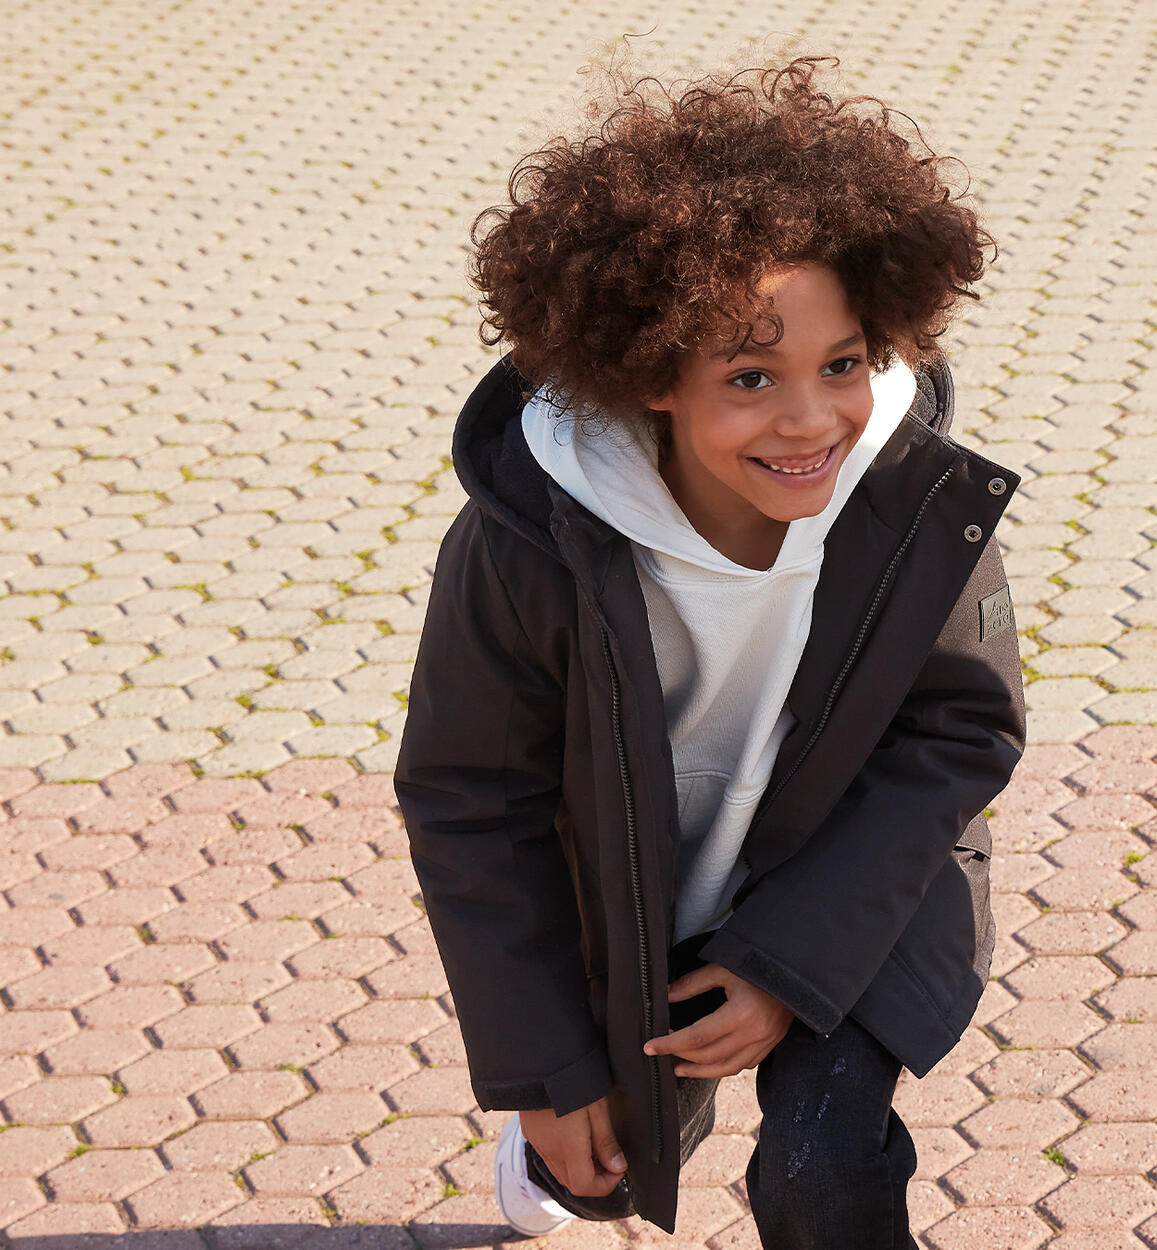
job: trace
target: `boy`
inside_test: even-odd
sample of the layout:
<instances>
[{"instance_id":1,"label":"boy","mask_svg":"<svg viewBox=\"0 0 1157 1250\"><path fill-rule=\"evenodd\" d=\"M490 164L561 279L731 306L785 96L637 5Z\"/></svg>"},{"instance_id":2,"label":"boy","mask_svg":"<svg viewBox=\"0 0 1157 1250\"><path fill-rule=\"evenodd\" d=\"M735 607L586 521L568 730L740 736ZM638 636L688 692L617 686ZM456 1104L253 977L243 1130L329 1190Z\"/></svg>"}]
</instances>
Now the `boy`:
<instances>
[{"instance_id":1,"label":"boy","mask_svg":"<svg viewBox=\"0 0 1157 1250\"><path fill-rule=\"evenodd\" d=\"M994 935L988 900L986 805L1004 787L1023 746L1023 706L1012 614L993 531L1017 477L948 440L952 381L935 341L982 272L989 238L878 101L834 101L820 88L821 61L800 58L781 68L697 82L676 93L651 81L624 88L594 133L549 144L514 170L508 207L482 215L474 232L489 338L511 348L467 402L455 434L455 466L471 498L441 549L395 781L427 907L459 1014L480 1107L516 1110L500 1140L495 1186L503 1215L519 1232L543 1234L572 1218L615 1219L633 1211L671 1231L680 1165L710 1129L716 1080L754 1066L763 1120L747 1179L761 1242L777 1250L911 1248L905 1194L916 1152L891 1102L901 1065L923 1076L961 1037L986 981Z\"/></svg>"}]
</instances>

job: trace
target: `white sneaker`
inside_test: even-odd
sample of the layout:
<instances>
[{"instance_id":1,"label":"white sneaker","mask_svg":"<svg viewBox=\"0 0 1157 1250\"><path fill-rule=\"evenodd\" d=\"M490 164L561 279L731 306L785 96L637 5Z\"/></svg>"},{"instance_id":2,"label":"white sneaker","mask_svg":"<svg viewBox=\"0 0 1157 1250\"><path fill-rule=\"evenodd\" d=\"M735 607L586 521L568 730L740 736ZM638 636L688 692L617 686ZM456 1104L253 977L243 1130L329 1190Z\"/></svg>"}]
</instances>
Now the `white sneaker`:
<instances>
[{"instance_id":1,"label":"white sneaker","mask_svg":"<svg viewBox=\"0 0 1157 1250\"><path fill-rule=\"evenodd\" d=\"M541 1236L554 1231L575 1218L528 1177L526 1162L526 1140L521 1130L519 1115L515 1113L506 1123L500 1136L495 1163L495 1192L498 1205L504 1218L516 1231L528 1236Z\"/></svg>"}]
</instances>

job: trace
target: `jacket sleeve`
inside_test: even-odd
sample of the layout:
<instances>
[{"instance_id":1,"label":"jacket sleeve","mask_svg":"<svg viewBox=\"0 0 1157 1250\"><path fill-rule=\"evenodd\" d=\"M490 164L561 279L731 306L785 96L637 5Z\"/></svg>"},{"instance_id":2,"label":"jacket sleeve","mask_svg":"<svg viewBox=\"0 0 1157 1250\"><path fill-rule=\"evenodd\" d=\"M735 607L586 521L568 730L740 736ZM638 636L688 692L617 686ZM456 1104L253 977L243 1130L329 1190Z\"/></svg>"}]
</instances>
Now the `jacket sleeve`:
<instances>
[{"instance_id":1,"label":"jacket sleeve","mask_svg":"<svg viewBox=\"0 0 1157 1250\"><path fill-rule=\"evenodd\" d=\"M536 654L522 626L487 539L487 524L476 506L468 506L448 532L440 553L413 678L395 786L408 830L412 857L460 1021L476 1095L483 1110L551 1108L563 1115L606 1095L611 1085L605 1045L588 1006L576 897L554 821L559 801L563 746L565 668ZM526 542L511 533L503 541Z\"/></svg>"},{"instance_id":2,"label":"jacket sleeve","mask_svg":"<svg viewBox=\"0 0 1157 1250\"><path fill-rule=\"evenodd\" d=\"M991 540L911 689L861 770L814 833L796 853L752 883L734 911L701 952L704 959L718 963L782 1001L811 1029L826 1034L839 1024L875 976L969 824L1005 786L1024 746L1024 705L1015 628L1009 628L981 643L978 636L977 601L1006 583L997 547Z\"/></svg>"}]
</instances>

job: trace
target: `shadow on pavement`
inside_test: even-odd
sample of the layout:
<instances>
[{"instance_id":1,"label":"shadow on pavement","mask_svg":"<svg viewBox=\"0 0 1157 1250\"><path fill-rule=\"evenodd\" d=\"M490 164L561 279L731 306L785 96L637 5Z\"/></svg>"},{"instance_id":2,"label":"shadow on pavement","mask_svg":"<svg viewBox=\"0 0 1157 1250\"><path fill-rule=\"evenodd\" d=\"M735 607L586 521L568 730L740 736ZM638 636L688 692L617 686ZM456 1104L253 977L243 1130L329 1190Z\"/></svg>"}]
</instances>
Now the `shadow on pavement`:
<instances>
[{"instance_id":1,"label":"shadow on pavement","mask_svg":"<svg viewBox=\"0 0 1157 1250\"><path fill-rule=\"evenodd\" d=\"M120 1233L63 1234L9 1238L2 1243L14 1250L206 1250L469 1250L484 1247L496 1247L523 1239L504 1225L480 1224L422 1224L419 1220L409 1229L399 1225L316 1226L297 1224L246 1224L198 1229L157 1229Z\"/></svg>"}]
</instances>

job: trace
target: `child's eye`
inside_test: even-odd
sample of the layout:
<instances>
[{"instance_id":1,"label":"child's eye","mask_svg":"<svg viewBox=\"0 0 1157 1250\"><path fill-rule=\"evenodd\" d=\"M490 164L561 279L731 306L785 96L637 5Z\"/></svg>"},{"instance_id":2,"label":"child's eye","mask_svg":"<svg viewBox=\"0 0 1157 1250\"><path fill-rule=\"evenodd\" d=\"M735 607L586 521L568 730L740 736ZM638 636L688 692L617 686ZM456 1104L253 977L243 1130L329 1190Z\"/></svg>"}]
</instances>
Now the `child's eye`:
<instances>
[{"instance_id":1,"label":"child's eye","mask_svg":"<svg viewBox=\"0 0 1157 1250\"><path fill-rule=\"evenodd\" d=\"M770 385L770 380L765 372L758 370L753 370L742 373L731 379L732 383L742 389L753 390L764 389L765 385Z\"/></svg>"},{"instance_id":2,"label":"child's eye","mask_svg":"<svg viewBox=\"0 0 1157 1250\"><path fill-rule=\"evenodd\" d=\"M852 372L861 362L858 357L849 356L837 359L829 363L825 370L832 376L843 376Z\"/></svg>"}]
</instances>

